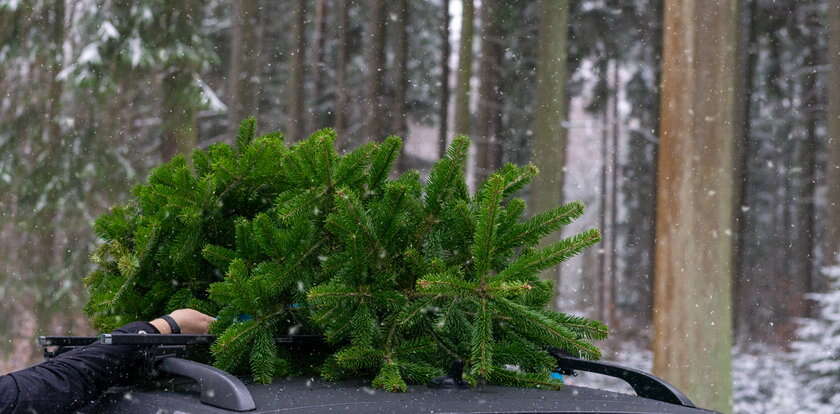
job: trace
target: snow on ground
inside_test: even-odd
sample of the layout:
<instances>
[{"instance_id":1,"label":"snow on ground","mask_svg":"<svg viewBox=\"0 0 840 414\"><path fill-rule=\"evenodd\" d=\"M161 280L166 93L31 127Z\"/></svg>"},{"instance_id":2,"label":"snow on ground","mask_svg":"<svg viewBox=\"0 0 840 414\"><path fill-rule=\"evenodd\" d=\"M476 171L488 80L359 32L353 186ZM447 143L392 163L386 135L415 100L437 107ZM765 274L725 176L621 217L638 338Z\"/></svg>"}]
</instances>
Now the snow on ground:
<instances>
[{"instance_id":1,"label":"snow on ground","mask_svg":"<svg viewBox=\"0 0 840 414\"><path fill-rule=\"evenodd\" d=\"M807 399L807 389L803 384L789 355L780 351L764 347L753 347L748 351L737 349L733 352L733 374L734 414L789 414L796 413L835 414L840 413L840 408L825 405L819 406L803 407L803 401ZM590 373L579 373L576 377L565 377L566 384L602 389L629 394L634 394L631 387L621 380ZM613 361L648 372L652 371L652 351L626 346L610 354Z\"/></svg>"}]
</instances>

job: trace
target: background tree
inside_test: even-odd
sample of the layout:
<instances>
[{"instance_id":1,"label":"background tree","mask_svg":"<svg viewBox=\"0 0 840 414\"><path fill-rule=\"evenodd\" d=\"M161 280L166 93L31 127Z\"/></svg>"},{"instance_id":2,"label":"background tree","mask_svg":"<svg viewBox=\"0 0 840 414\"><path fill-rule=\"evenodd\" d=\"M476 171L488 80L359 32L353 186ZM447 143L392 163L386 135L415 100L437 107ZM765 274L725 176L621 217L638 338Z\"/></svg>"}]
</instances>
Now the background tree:
<instances>
[{"instance_id":1,"label":"background tree","mask_svg":"<svg viewBox=\"0 0 840 414\"><path fill-rule=\"evenodd\" d=\"M462 0L462 6L461 27L459 44L457 76L455 98L454 129L456 134L461 134L468 135L470 131L470 94L472 75L474 26L474 0Z\"/></svg>"},{"instance_id":2,"label":"background tree","mask_svg":"<svg viewBox=\"0 0 840 414\"><path fill-rule=\"evenodd\" d=\"M260 91L259 84L261 61L260 57L262 48L258 31L261 29L260 18L259 2L255 0L232 0L231 5L230 75L228 85L228 135L234 135L240 121L248 117L257 115Z\"/></svg>"},{"instance_id":3,"label":"background tree","mask_svg":"<svg viewBox=\"0 0 840 414\"><path fill-rule=\"evenodd\" d=\"M537 99L533 143L533 161L540 170L540 174L534 181L531 187L530 204L533 214L563 201L564 168L566 156L566 132L563 123L566 118L566 50L568 6L568 1L542 0L540 4L539 54L538 58L536 88ZM542 276L558 283L557 267L545 272Z\"/></svg>"},{"instance_id":4,"label":"background tree","mask_svg":"<svg viewBox=\"0 0 840 414\"><path fill-rule=\"evenodd\" d=\"M498 168L502 161L502 146L500 134L501 128L501 112L502 100L500 87L503 52L503 48L501 36L501 10L505 5L493 2L484 2L481 7L481 52L478 64L479 70L478 108L475 131L476 135L476 165L474 182L476 186L483 182L490 172Z\"/></svg>"},{"instance_id":5,"label":"background tree","mask_svg":"<svg viewBox=\"0 0 840 414\"><path fill-rule=\"evenodd\" d=\"M828 105L826 117L827 121L828 136L826 142L827 155L825 171L826 189L826 205L824 217L825 221L824 254L828 263L840 263L840 4L828 4L828 12L825 19L830 32L828 43L828 60L829 70L827 71Z\"/></svg>"},{"instance_id":6,"label":"background tree","mask_svg":"<svg viewBox=\"0 0 840 414\"><path fill-rule=\"evenodd\" d=\"M737 204L735 189L737 179L736 150L740 133L738 85L739 1L722 0L714 2L682 1L665 1L662 108L668 108L662 115L658 167L656 270L654 297L654 372L672 382L702 406L729 413L732 404L731 359L732 336L731 309L734 209Z\"/></svg>"},{"instance_id":7,"label":"background tree","mask_svg":"<svg viewBox=\"0 0 840 414\"><path fill-rule=\"evenodd\" d=\"M304 77L306 61L306 49L307 45L305 32L306 26L307 0L297 0L294 4L293 19L291 31L293 48L290 53L291 60L289 64L290 75L288 79L287 90L288 97L287 108L287 135L292 141L304 139L306 121L304 117L305 111L305 88Z\"/></svg>"},{"instance_id":8,"label":"background tree","mask_svg":"<svg viewBox=\"0 0 840 414\"><path fill-rule=\"evenodd\" d=\"M365 51L367 86L365 123L366 127L366 141L377 141L383 139L385 134L384 125L387 125L383 118L385 106L384 98L385 54L386 18L387 17L386 0L369 0L367 9L369 14L366 39L364 43Z\"/></svg>"}]
</instances>

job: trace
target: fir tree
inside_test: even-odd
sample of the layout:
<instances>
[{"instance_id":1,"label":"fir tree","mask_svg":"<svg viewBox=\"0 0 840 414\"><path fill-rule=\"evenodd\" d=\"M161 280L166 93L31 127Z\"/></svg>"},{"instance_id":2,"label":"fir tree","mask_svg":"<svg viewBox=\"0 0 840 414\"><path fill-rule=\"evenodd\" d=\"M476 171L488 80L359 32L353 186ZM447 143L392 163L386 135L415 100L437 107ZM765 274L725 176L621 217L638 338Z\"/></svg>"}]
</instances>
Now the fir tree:
<instances>
[{"instance_id":1,"label":"fir tree","mask_svg":"<svg viewBox=\"0 0 840 414\"><path fill-rule=\"evenodd\" d=\"M377 387L396 392L443 374L453 360L465 361L467 381L556 388L562 384L548 376L556 363L545 349L554 347L585 358L599 358L599 351L590 341L606 338L606 327L599 322L548 310L553 284L539 278L539 272L565 260L601 239L594 229L540 248L538 241L583 214L583 205L571 202L524 220L525 202L513 196L537 174L536 167L504 165L471 196L465 183L464 170L469 140L457 137L424 183L414 170L391 179L393 164L400 153L401 141L392 136L380 144L370 143L341 156L334 150L335 133L327 128L288 148L277 134L254 139L254 121L243 122L235 148L220 143L194 154L195 171L180 157L156 169L147 183L135 189L136 200L96 220L96 231L105 241L95 257L98 269L87 278L92 293L88 309L98 327L107 329L130 319L149 318L176 307L192 306L218 315L211 329L218 337L211 349L218 367L237 372L250 372L259 383L317 366L324 378L369 377ZM302 332L320 334L326 338L326 351L303 363L275 342L275 336Z\"/></svg>"}]
</instances>

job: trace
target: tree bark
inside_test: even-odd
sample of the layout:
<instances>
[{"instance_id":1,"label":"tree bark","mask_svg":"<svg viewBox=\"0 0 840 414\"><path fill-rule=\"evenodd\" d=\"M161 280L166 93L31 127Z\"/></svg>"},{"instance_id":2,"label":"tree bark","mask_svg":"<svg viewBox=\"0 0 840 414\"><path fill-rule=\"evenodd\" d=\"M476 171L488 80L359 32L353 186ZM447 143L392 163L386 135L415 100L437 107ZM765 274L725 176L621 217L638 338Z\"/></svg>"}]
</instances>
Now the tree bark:
<instances>
[{"instance_id":1,"label":"tree bark","mask_svg":"<svg viewBox=\"0 0 840 414\"><path fill-rule=\"evenodd\" d=\"M304 74L306 61L306 49L305 26L307 0L297 0L294 5L292 32L292 49L290 65L290 74L287 87L288 98L287 121L287 136L290 142L294 142L304 138L305 116L304 104L305 96Z\"/></svg>"},{"instance_id":2,"label":"tree bark","mask_svg":"<svg viewBox=\"0 0 840 414\"><path fill-rule=\"evenodd\" d=\"M501 75L500 71L503 51L501 40L501 28L499 20L499 5L494 2L483 2L481 9L482 17L481 54L479 64L479 90L478 115L476 129L477 141L475 181L476 188L481 185L490 174L501 166L502 157L501 137L498 136L501 128L501 96L500 91Z\"/></svg>"},{"instance_id":3,"label":"tree bark","mask_svg":"<svg viewBox=\"0 0 840 414\"><path fill-rule=\"evenodd\" d=\"M441 53L441 99L439 108L439 114L440 122L438 140L438 153L441 158L445 155L447 144L449 125L450 73L449 61L451 53L450 36L450 15L449 10L450 4L450 0L442 0L443 17L440 34L442 44Z\"/></svg>"},{"instance_id":4,"label":"tree bark","mask_svg":"<svg viewBox=\"0 0 840 414\"><path fill-rule=\"evenodd\" d=\"M391 124L389 133L402 137L405 143L408 139L407 114L408 64L408 25L410 12L408 0L396 0L396 37L394 43L394 57L395 62L393 108L391 116ZM407 171L406 158L406 144L401 147L401 155L398 161L398 171Z\"/></svg>"},{"instance_id":5,"label":"tree bark","mask_svg":"<svg viewBox=\"0 0 840 414\"><path fill-rule=\"evenodd\" d=\"M258 100L260 67L259 62L259 55L260 51L258 34L259 22L258 2L254 0L233 0L231 4L232 10L231 50L230 54L231 64L228 78L229 98L228 110L229 116L229 137L234 137L241 121L250 116L256 116Z\"/></svg>"},{"instance_id":6,"label":"tree bark","mask_svg":"<svg viewBox=\"0 0 840 414\"><path fill-rule=\"evenodd\" d=\"M455 119L454 132L458 135L470 135L470 95L472 72L473 48L474 26L474 0L463 0L463 5L458 59L457 78L455 97Z\"/></svg>"},{"instance_id":7,"label":"tree bark","mask_svg":"<svg viewBox=\"0 0 840 414\"><path fill-rule=\"evenodd\" d=\"M826 72L828 92L827 125L828 135L826 145L827 154L825 175L826 183L826 189L825 230L823 250L825 254L827 264L840 264L840 3L833 2L828 6L827 25L829 29L828 54L828 62L830 69Z\"/></svg>"},{"instance_id":8,"label":"tree bark","mask_svg":"<svg viewBox=\"0 0 840 414\"><path fill-rule=\"evenodd\" d=\"M348 95L347 86L347 69L350 45L349 42L349 12L351 0L337 0L338 4L337 14L338 18L338 49L336 73L336 93L335 126L339 140L338 145L343 148L349 137L345 137L347 126Z\"/></svg>"},{"instance_id":9,"label":"tree bark","mask_svg":"<svg viewBox=\"0 0 840 414\"><path fill-rule=\"evenodd\" d=\"M532 183L529 200L529 205L531 216L563 204L564 170L566 155L567 131L563 124L567 115L566 93L565 88L567 79L566 60L566 49L568 30L568 0L540 0L540 19L536 82L537 104L534 123L533 160L540 171ZM560 265L544 271L541 276L554 282L557 287L560 283ZM542 243L547 245L561 239L561 232L555 232L544 238Z\"/></svg>"},{"instance_id":10,"label":"tree bark","mask_svg":"<svg viewBox=\"0 0 840 414\"><path fill-rule=\"evenodd\" d=\"M386 112L384 94L385 54L386 0L368 0L368 12L370 16L368 22L368 37L365 47L367 67L367 79L368 83L366 125L367 127L365 141L379 141L384 139L384 121Z\"/></svg>"},{"instance_id":11,"label":"tree bark","mask_svg":"<svg viewBox=\"0 0 840 414\"><path fill-rule=\"evenodd\" d=\"M197 117L198 107L197 92L193 83L193 74L189 69L170 67L162 82L163 95L162 114L163 139L160 147L162 160L167 161L177 154L181 154L188 158L191 152L197 146Z\"/></svg>"},{"instance_id":12,"label":"tree bark","mask_svg":"<svg viewBox=\"0 0 840 414\"><path fill-rule=\"evenodd\" d=\"M733 236L738 177L737 148L741 133L739 95L739 0L666 0L665 9L661 129L662 135L658 157L658 195L657 204L656 277L654 289L654 371L683 391L700 406L723 412L732 412L731 348L732 344L731 294L733 274Z\"/></svg>"},{"instance_id":13,"label":"tree bark","mask_svg":"<svg viewBox=\"0 0 840 414\"><path fill-rule=\"evenodd\" d=\"M313 132L318 129L324 127L323 122L324 114L322 105L323 103L323 74L325 70L325 45L328 13L327 4L327 0L317 0L315 8L315 29L311 68L312 74L312 87L311 104L308 109L308 128L309 132Z\"/></svg>"}]
</instances>

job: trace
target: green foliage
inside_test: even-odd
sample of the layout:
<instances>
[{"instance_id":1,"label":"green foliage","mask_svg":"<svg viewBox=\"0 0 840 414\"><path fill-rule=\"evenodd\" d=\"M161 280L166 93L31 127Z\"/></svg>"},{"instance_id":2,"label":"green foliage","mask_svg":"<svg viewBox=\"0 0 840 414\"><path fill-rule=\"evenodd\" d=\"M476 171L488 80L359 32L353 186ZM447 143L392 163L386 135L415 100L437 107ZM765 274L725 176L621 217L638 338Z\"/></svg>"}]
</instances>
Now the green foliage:
<instances>
[{"instance_id":1,"label":"green foliage","mask_svg":"<svg viewBox=\"0 0 840 414\"><path fill-rule=\"evenodd\" d=\"M536 167L507 165L490 177L473 196L468 193L463 171L470 141L459 136L423 183L416 171L393 177L391 171L402 144L395 136L339 156L334 147L335 132L325 129L288 148L277 134L254 139L254 120L244 121L233 147L221 143L193 154L194 170L180 157L156 169L147 183L135 189L135 201L97 219L96 231L104 241L94 258L97 268L87 279L92 299L86 308L99 329L109 329L130 319L147 319L180 306L198 307L218 316L210 331L219 336L211 349L218 367L237 372L250 372L258 383L307 368L273 341L278 334L323 333L330 349L315 362L328 380L360 375L372 379L374 386L391 391L404 391L409 383L423 383L443 373L454 359L464 360L468 381L555 388L561 384L548 376L554 364L545 347L556 347L585 358L599 358L599 351L590 341L606 338L606 327L598 322L545 309L553 294L552 283L539 278L540 271L560 263L601 239L596 229L538 248L540 239L583 214L581 203L571 203L524 220L525 202L513 196L537 174Z\"/></svg>"}]
</instances>

